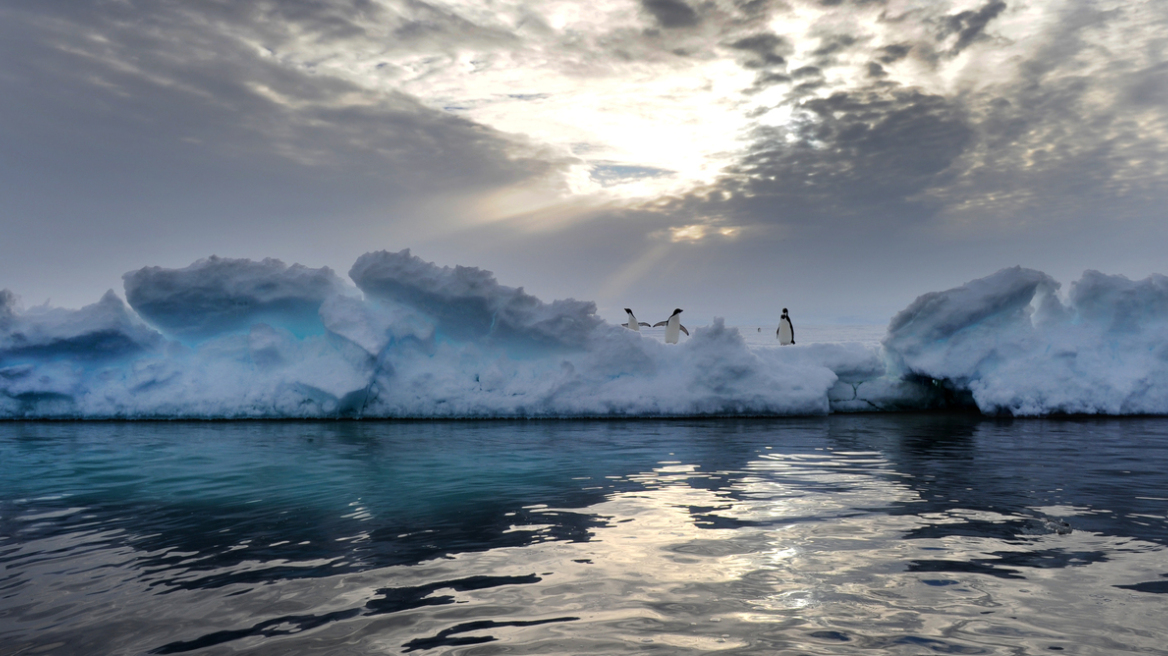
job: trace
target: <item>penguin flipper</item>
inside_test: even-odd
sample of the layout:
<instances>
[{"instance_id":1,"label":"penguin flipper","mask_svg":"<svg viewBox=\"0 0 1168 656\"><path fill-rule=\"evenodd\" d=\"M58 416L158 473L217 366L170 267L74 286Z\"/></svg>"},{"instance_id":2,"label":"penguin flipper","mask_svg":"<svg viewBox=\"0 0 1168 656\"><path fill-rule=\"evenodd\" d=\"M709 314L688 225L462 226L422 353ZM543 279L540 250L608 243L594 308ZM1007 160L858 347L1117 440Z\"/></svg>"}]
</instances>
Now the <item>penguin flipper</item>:
<instances>
[{"instance_id":1,"label":"penguin flipper","mask_svg":"<svg viewBox=\"0 0 1168 656\"><path fill-rule=\"evenodd\" d=\"M642 326L648 327L652 327L649 323L645 322L639 322L639 325Z\"/></svg>"},{"instance_id":2,"label":"penguin flipper","mask_svg":"<svg viewBox=\"0 0 1168 656\"><path fill-rule=\"evenodd\" d=\"M624 327L628 328L629 326L629 324L627 323L622 323L621 326Z\"/></svg>"},{"instance_id":3,"label":"penguin flipper","mask_svg":"<svg viewBox=\"0 0 1168 656\"><path fill-rule=\"evenodd\" d=\"M669 322L666 320L667 321L662 321L657 323L650 327L658 327L666 325Z\"/></svg>"},{"instance_id":4,"label":"penguin flipper","mask_svg":"<svg viewBox=\"0 0 1168 656\"><path fill-rule=\"evenodd\" d=\"M688 331L684 326L679 324L679 329L688 336L689 336L689 332Z\"/></svg>"}]
</instances>

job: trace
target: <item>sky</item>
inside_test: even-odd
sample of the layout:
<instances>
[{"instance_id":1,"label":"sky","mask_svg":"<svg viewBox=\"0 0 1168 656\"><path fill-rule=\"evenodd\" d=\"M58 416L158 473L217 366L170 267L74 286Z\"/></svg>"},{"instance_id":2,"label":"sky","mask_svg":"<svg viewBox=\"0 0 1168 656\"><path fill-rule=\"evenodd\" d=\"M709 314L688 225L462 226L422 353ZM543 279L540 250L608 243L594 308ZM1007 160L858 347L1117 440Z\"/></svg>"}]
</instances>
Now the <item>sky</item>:
<instances>
[{"instance_id":1,"label":"sky","mask_svg":"<svg viewBox=\"0 0 1168 656\"><path fill-rule=\"evenodd\" d=\"M0 286L21 295L23 304L76 307L96 301L110 287L123 296L121 274L147 266L182 267L210 255L328 266L343 276L360 253L404 249L437 264L476 266L547 301L565 297L596 301L602 318L623 322L625 306L654 323L680 306L690 326L724 316L730 325L774 324L783 306L801 323L883 323L916 297L1017 265L1045 271L1068 286L1088 268L1138 279L1168 268L1168 1L926 0L441 0L94 0L83 2L0 0Z\"/></svg>"}]
</instances>

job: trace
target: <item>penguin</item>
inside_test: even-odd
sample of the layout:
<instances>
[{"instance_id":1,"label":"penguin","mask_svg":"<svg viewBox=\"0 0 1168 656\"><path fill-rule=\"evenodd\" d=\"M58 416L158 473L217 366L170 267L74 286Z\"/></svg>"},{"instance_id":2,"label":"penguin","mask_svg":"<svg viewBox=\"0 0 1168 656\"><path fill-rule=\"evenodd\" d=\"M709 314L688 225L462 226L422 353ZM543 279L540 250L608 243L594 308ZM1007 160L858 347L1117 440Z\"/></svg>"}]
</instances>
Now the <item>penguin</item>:
<instances>
[{"instance_id":1,"label":"penguin","mask_svg":"<svg viewBox=\"0 0 1168 656\"><path fill-rule=\"evenodd\" d=\"M667 320L657 323L652 327L666 326L665 337L665 342L671 344L676 344L679 340L679 331L684 333L689 336L688 330L684 326L680 324L680 313L684 310L677 308Z\"/></svg>"},{"instance_id":2,"label":"penguin","mask_svg":"<svg viewBox=\"0 0 1168 656\"><path fill-rule=\"evenodd\" d=\"M628 323L621 324L622 326L627 328L636 332L640 332L640 326L651 327L649 323L645 322L638 322L630 308L624 308L627 314L629 319Z\"/></svg>"},{"instance_id":3,"label":"penguin","mask_svg":"<svg viewBox=\"0 0 1168 656\"><path fill-rule=\"evenodd\" d=\"M782 345L795 345L793 326L789 317L787 308L783 308L778 327L776 331L776 336Z\"/></svg>"}]
</instances>

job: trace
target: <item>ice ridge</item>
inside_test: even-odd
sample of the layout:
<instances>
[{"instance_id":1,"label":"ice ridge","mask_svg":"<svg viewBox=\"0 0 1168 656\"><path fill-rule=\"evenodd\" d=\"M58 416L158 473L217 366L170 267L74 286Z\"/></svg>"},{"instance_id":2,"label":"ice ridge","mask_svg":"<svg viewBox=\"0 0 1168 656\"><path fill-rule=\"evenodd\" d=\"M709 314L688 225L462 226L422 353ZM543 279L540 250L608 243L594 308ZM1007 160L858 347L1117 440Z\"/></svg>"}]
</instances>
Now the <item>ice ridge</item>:
<instances>
[{"instance_id":1,"label":"ice ridge","mask_svg":"<svg viewBox=\"0 0 1168 656\"><path fill-rule=\"evenodd\" d=\"M124 275L127 305L112 290L94 304L75 310L45 307L23 308L13 292L0 290L0 418L194 418L595 417L822 414L832 412L913 410L967 404L992 415L1168 413L1168 278L1156 275L1138 282L1089 270L1060 299L1058 283L1042 272L1014 267L950 290L925 294L893 318L880 348L853 343L752 347L720 318L675 346L601 321L593 303L568 299L547 303L475 267L438 267L405 251L363 254L350 268L351 285L327 268L211 257L181 269L148 267Z\"/></svg>"},{"instance_id":2,"label":"ice ridge","mask_svg":"<svg viewBox=\"0 0 1168 656\"><path fill-rule=\"evenodd\" d=\"M326 298L344 293L345 283L329 268L312 269L298 264L287 266L280 260L268 258L260 262L243 259L229 259L212 256L181 269L146 267L123 276L127 301L140 316L170 336L188 343L197 343L225 333L245 329L262 322L288 329L299 335L324 332L317 310Z\"/></svg>"}]
</instances>

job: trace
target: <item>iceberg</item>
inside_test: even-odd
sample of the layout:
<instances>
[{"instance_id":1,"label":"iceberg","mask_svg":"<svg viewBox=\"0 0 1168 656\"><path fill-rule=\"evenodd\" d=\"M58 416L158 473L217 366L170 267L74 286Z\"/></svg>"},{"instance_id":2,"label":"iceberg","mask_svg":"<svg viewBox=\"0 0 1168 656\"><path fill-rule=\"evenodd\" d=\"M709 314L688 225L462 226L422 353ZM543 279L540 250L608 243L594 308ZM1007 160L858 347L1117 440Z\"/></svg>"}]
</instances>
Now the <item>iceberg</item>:
<instances>
[{"instance_id":1,"label":"iceberg","mask_svg":"<svg viewBox=\"0 0 1168 656\"><path fill-rule=\"evenodd\" d=\"M14 292L0 290L0 419L461 418L770 416L956 408L1008 415L1168 413L1168 279L1156 275L1140 282L1089 271L1060 299L1060 284L1042 272L1015 267L946 291L926 293L893 318L882 344L830 343L752 347L719 317L676 346L602 321L591 302L570 299L545 302L472 266L437 266L406 251L361 255L349 271L350 284L328 268L210 257L181 269L148 267L124 275L126 303L111 290L96 303L76 310L44 307L23 308Z\"/></svg>"},{"instance_id":2,"label":"iceberg","mask_svg":"<svg viewBox=\"0 0 1168 656\"><path fill-rule=\"evenodd\" d=\"M923 295L893 319L883 344L891 373L902 379L921 378L968 397L983 413L1028 416L1054 414L1168 414L1168 278L1156 274L1140 282L1089 270L1071 287L1065 303L1056 296L1060 284L1041 272L1015 267L951 290Z\"/></svg>"}]
</instances>

